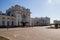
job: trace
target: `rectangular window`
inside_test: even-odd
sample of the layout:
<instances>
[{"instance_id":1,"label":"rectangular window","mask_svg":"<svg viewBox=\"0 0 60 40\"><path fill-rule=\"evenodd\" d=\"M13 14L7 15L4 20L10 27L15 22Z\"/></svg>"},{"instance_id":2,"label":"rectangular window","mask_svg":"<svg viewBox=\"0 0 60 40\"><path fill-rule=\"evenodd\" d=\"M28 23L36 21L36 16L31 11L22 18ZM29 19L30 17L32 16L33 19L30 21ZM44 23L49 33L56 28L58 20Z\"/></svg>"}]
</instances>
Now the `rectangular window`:
<instances>
[{"instance_id":1,"label":"rectangular window","mask_svg":"<svg viewBox=\"0 0 60 40\"><path fill-rule=\"evenodd\" d=\"M14 23L12 20L12 25L13 27Z\"/></svg>"},{"instance_id":2,"label":"rectangular window","mask_svg":"<svg viewBox=\"0 0 60 40\"><path fill-rule=\"evenodd\" d=\"M2 25L5 26L5 21L2 21Z\"/></svg>"},{"instance_id":3,"label":"rectangular window","mask_svg":"<svg viewBox=\"0 0 60 40\"><path fill-rule=\"evenodd\" d=\"M7 21L7 26L9 26L9 21Z\"/></svg>"},{"instance_id":4,"label":"rectangular window","mask_svg":"<svg viewBox=\"0 0 60 40\"><path fill-rule=\"evenodd\" d=\"M5 17L2 17L2 19L5 19Z\"/></svg>"},{"instance_id":5,"label":"rectangular window","mask_svg":"<svg viewBox=\"0 0 60 40\"><path fill-rule=\"evenodd\" d=\"M7 19L9 19L8 17Z\"/></svg>"}]
</instances>

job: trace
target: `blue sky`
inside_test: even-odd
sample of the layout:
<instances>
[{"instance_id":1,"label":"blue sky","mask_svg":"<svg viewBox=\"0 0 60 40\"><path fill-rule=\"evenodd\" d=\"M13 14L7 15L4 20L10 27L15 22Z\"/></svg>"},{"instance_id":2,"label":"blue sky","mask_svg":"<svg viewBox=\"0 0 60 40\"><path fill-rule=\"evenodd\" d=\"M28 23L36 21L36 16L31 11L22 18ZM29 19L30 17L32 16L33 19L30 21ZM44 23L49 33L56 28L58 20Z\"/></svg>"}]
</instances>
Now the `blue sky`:
<instances>
[{"instance_id":1,"label":"blue sky","mask_svg":"<svg viewBox=\"0 0 60 40\"><path fill-rule=\"evenodd\" d=\"M54 21L54 19L57 20L55 19L60 20L60 0L0 0L0 11L1 11L5 12L8 8L15 5L16 4L18 4L22 6L30 9L32 13L31 12L31 17L34 17L32 18L37 17L45 17L46 16L51 18L51 23L53 19Z\"/></svg>"}]
</instances>

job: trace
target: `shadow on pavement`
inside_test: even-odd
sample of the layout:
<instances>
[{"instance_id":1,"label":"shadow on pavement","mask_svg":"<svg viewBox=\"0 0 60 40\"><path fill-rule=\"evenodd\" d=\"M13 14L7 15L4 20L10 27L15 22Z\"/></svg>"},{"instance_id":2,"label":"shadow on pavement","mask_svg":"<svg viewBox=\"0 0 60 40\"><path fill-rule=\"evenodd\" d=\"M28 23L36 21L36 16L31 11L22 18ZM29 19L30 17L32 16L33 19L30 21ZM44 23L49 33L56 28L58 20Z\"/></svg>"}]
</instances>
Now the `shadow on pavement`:
<instances>
[{"instance_id":1,"label":"shadow on pavement","mask_svg":"<svg viewBox=\"0 0 60 40\"><path fill-rule=\"evenodd\" d=\"M0 40L8 40L10 39L0 36Z\"/></svg>"}]
</instances>

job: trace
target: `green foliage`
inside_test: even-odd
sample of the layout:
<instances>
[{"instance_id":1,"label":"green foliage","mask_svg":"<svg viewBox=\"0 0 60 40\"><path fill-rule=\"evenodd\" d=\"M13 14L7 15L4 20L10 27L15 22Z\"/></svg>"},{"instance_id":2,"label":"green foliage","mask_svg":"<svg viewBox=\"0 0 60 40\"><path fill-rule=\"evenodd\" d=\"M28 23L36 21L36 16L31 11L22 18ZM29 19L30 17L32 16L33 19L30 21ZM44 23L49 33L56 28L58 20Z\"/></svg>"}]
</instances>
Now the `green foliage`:
<instances>
[{"instance_id":1,"label":"green foliage","mask_svg":"<svg viewBox=\"0 0 60 40\"><path fill-rule=\"evenodd\" d=\"M58 28L58 24L55 24L55 28L57 29Z\"/></svg>"}]
</instances>

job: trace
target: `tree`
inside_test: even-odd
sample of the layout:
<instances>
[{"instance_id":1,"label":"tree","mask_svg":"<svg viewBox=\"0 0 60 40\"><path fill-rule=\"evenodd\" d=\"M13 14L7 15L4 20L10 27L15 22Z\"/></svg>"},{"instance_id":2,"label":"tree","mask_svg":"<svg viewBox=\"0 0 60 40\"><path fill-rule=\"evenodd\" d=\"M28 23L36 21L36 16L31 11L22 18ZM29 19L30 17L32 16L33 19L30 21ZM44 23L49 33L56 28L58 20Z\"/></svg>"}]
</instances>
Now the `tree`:
<instances>
[{"instance_id":1,"label":"tree","mask_svg":"<svg viewBox=\"0 0 60 40\"><path fill-rule=\"evenodd\" d=\"M57 29L58 28L58 24L55 24L55 28Z\"/></svg>"}]
</instances>

